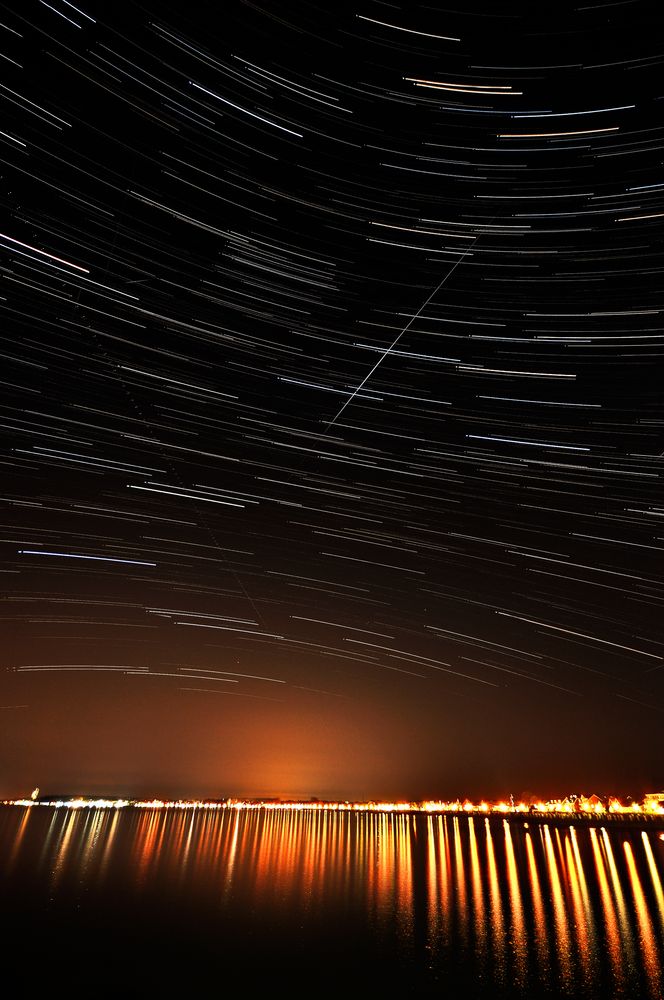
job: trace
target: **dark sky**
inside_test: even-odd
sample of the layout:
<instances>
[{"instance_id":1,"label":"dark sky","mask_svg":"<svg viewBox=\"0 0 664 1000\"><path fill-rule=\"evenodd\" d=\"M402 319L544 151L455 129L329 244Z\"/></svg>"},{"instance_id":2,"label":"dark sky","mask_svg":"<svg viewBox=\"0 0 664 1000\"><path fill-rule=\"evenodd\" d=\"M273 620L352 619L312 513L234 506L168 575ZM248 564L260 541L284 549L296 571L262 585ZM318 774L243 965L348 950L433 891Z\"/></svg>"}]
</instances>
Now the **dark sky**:
<instances>
[{"instance_id":1,"label":"dark sky","mask_svg":"<svg viewBox=\"0 0 664 1000\"><path fill-rule=\"evenodd\" d=\"M0 795L53 791L159 794L409 797L649 790L663 782L661 739L664 703L662 423L664 62L657 4L501 5L399 3L107 2L57 0L4 6L0 16L3 223L0 237L3 655L0 694Z\"/></svg>"}]
</instances>

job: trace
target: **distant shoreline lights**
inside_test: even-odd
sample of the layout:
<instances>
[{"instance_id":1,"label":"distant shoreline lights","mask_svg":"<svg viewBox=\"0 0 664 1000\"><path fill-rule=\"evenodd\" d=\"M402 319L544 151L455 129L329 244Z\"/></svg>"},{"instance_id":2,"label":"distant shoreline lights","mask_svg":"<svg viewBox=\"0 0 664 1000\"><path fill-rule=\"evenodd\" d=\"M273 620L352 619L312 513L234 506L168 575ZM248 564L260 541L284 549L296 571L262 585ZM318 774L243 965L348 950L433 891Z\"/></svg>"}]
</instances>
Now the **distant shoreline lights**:
<instances>
[{"instance_id":1,"label":"distant shoreline lights","mask_svg":"<svg viewBox=\"0 0 664 1000\"><path fill-rule=\"evenodd\" d=\"M65 808L70 809L122 809L126 808L196 810L261 810L363 812L388 813L449 813L514 815L524 817L545 815L572 818L599 816L664 816L664 793L650 793L640 802L625 803L616 797L572 796L563 799L541 800L526 802L452 800L396 801L344 801L245 799L229 798L217 800L195 799L163 799L93 798L73 796L69 798L20 798L1 801L4 806Z\"/></svg>"}]
</instances>

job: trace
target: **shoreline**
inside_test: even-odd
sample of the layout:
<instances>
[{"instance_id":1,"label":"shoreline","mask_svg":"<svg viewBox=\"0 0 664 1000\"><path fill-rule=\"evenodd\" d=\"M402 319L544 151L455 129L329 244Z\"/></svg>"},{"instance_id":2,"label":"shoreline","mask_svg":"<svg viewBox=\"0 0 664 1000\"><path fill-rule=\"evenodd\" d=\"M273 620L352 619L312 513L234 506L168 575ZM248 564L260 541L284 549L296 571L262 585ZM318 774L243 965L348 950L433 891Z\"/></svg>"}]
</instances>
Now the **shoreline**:
<instances>
[{"instance_id":1,"label":"shoreline","mask_svg":"<svg viewBox=\"0 0 664 1000\"><path fill-rule=\"evenodd\" d=\"M624 828L659 827L664 831L664 813L637 811L584 811L578 812L535 810L531 811L482 808L448 808L444 807L371 803L234 801L212 800L146 800L64 798L51 801L7 800L0 802L0 808L8 809L15 808L23 809L44 808L73 811L149 811L172 812L187 811L206 812L263 812L336 813L358 815L374 814L378 815L421 816L485 819L492 823L503 821L527 827L531 824L590 826L616 825Z\"/></svg>"}]
</instances>

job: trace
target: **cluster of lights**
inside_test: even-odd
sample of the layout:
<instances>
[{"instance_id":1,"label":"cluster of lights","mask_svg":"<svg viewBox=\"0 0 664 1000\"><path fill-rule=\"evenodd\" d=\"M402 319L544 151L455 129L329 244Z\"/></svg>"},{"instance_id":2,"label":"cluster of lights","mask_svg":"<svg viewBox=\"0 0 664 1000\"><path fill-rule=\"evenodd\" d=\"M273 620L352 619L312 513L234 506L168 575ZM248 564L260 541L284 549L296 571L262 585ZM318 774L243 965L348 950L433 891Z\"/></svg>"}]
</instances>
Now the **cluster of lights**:
<instances>
[{"instance_id":1,"label":"cluster of lights","mask_svg":"<svg viewBox=\"0 0 664 1000\"><path fill-rule=\"evenodd\" d=\"M235 810L337 811L391 813L421 812L426 813L507 814L594 815L619 814L664 815L664 800L656 795L649 795L640 803L623 804L614 796L602 801L596 796L580 796L529 803L506 801L493 802L483 801L476 803L469 800L442 801L438 800L385 802L374 801L366 802L275 801L228 799L222 801L153 799L147 800L74 798L53 800L27 799L5 800L4 805L31 806L49 806L53 808L82 809L118 809L129 807L144 809Z\"/></svg>"},{"instance_id":2,"label":"cluster of lights","mask_svg":"<svg viewBox=\"0 0 664 1000\"><path fill-rule=\"evenodd\" d=\"M77 798L41 801L33 798L26 799L4 800L2 805L32 806L49 806L53 808L84 809L118 809L137 804L129 800L124 799L88 798L76 797Z\"/></svg>"},{"instance_id":3,"label":"cluster of lights","mask_svg":"<svg viewBox=\"0 0 664 1000\"><path fill-rule=\"evenodd\" d=\"M428 801L414 806L418 811L433 812L460 812L473 813L530 814L535 813L572 815L585 814L645 814L664 815L664 807L659 801L646 797L642 803L631 802L626 805L613 796L604 801L595 797L575 796L567 798L533 802L528 804L523 802L491 802L483 801L475 803L468 800L451 802Z\"/></svg>"}]
</instances>

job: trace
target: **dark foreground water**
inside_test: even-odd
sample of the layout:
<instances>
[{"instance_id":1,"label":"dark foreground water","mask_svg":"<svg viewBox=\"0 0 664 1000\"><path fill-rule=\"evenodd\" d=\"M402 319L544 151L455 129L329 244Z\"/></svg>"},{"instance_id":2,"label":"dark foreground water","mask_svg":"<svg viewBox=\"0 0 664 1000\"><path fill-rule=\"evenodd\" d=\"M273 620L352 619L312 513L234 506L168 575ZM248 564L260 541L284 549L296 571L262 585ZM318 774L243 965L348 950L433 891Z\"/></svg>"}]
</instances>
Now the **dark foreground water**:
<instances>
[{"instance_id":1,"label":"dark foreground water","mask_svg":"<svg viewBox=\"0 0 664 1000\"><path fill-rule=\"evenodd\" d=\"M41 994L52 983L85 988L88 995L203 996L436 996L447 999L500 997L663 998L664 914L664 827L570 826L446 816L274 811L81 810L0 807L0 837L3 968L21 973L26 995Z\"/></svg>"}]
</instances>

